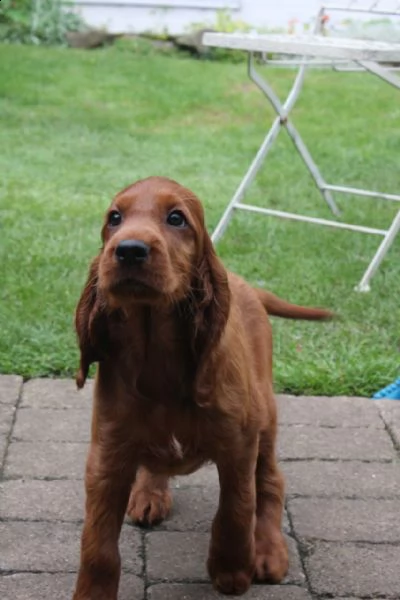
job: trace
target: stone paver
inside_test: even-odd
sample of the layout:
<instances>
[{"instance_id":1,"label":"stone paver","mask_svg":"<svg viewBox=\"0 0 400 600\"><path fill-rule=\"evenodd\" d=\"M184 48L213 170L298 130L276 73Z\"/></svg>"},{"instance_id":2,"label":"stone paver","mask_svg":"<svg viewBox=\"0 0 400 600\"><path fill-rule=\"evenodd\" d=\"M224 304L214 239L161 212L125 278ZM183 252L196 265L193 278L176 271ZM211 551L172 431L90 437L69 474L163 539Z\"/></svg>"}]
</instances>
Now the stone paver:
<instances>
[{"instance_id":1,"label":"stone paver","mask_svg":"<svg viewBox=\"0 0 400 600\"><path fill-rule=\"evenodd\" d=\"M148 590L148 600L221 600L223 596L212 590L209 585L199 584L159 584L150 586ZM274 586L267 587L254 585L250 590L243 598L247 600L311 600L311 595L303 588L287 585L278 587Z\"/></svg>"},{"instance_id":2,"label":"stone paver","mask_svg":"<svg viewBox=\"0 0 400 600\"><path fill-rule=\"evenodd\" d=\"M0 375L0 404L5 404L16 405L19 397L23 381L22 377L11 375Z\"/></svg>"},{"instance_id":3,"label":"stone paver","mask_svg":"<svg viewBox=\"0 0 400 600\"><path fill-rule=\"evenodd\" d=\"M41 478L57 478L55 479L67 478L74 479L83 478L84 474L84 468L88 445L83 443L31 442L12 442L9 447L5 470L6 475L14 478L18 477Z\"/></svg>"},{"instance_id":4,"label":"stone paver","mask_svg":"<svg viewBox=\"0 0 400 600\"><path fill-rule=\"evenodd\" d=\"M283 425L310 425L320 427L363 427L384 428L382 421L378 417L379 412L377 404L372 402L366 403L365 398L329 397L306 397L278 396L277 399L279 415L279 423Z\"/></svg>"},{"instance_id":5,"label":"stone paver","mask_svg":"<svg viewBox=\"0 0 400 600\"><path fill-rule=\"evenodd\" d=\"M290 553L290 572L281 586L254 585L244 597L248 600L319 600L400 599L400 529L398 525L400 512L400 403L356 398L300 398L281 396L279 402L279 455L287 489L287 511L283 522ZM71 600L79 561L79 550L84 512L84 471L90 428L92 381L79 393L72 380L35 379L23 384L20 377L0 376L0 459L6 457L0 483L0 600ZM178 477L171 481L174 503L172 514L163 524L151 530L140 530L128 523L124 523L120 543L123 572L118 600L213 600L221 597L212 588L205 568L210 537L210 528L218 503L218 476L215 466L210 465L187 477Z\"/></svg>"},{"instance_id":6,"label":"stone paver","mask_svg":"<svg viewBox=\"0 0 400 600\"><path fill-rule=\"evenodd\" d=\"M349 500L321 498L313 499L309 498L305 499L298 498L289 501L289 511L291 515L294 528L298 536L302 538L313 538L334 541L366 541L377 543L381 542L400 543L400 530L399 524L400 499L392 500L375 500L371 499L365 500Z\"/></svg>"},{"instance_id":7,"label":"stone paver","mask_svg":"<svg viewBox=\"0 0 400 600\"><path fill-rule=\"evenodd\" d=\"M284 460L289 459L361 460L370 461L389 461L394 459L396 455L390 438L383 429L367 428L321 428L309 426L281 426L279 434L279 457Z\"/></svg>"},{"instance_id":8,"label":"stone paver","mask_svg":"<svg viewBox=\"0 0 400 600\"><path fill-rule=\"evenodd\" d=\"M25 479L3 481L0 485L0 519L36 521L68 521L77 522L83 520L84 508L84 487L82 481L74 480L58 480L52 481Z\"/></svg>"},{"instance_id":9,"label":"stone paver","mask_svg":"<svg viewBox=\"0 0 400 600\"><path fill-rule=\"evenodd\" d=\"M381 400L377 402L377 403L381 416L384 422L394 439L397 449L400 450L400 402L396 402L388 400Z\"/></svg>"},{"instance_id":10,"label":"stone paver","mask_svg":"<svg viewBox=\"0 0 400 600\"><path fill-rule=\"evenodd\" d=\"M0 577L0 597L4 600L31 600L32 598L39 599L57 598L57 600L71 600L75 581L75 574L59 574L39 573L35 574L27 573L15 574Z\"/></svg>"},{"instance_id":11,"label":"stone paver","mask_svg":"<svg viewBox=\"0 0 400 600\"><path fill-rule=\"evenodd\" d=\"M400 582L399 565L399 546L372 544L361 545L347 544L318 543L314 548L311 556L306 559L306 566L312 590L317 594L335 594L339 596L346 596L367 597L372 599L384 597L399 599Z\"/></svg>"},{"instance_id":12,"label":"stone paver","mask_svg":"<svg viewBox=\"0 0 400 600\"><path fill-rule=\"evenodd\" d=\"M19 410L13 432L13 439L20 441L29 441L40 442L45 441L68 442L88 442L90 439L90 411L74 409L66 410L24 408Z\"/></svg>"},{"instance_id":13,"label":"stone paver","mask_svg":"<svg viewBox=\"0 0 400 600\"><path fill-rule=\"evenodd\" d=\"M217 486L213 485L207 485L203 487L191 487L173 490L173 508L170 516L162 525L167 531L198 531L209 532L212 520L218 507L218 499L219 491Z\"/></svg>"},{"instance_id":14,"label":"stone paver","mask_svg":"<svg viewBox=\"0 0 400 600\"><path fill-rule=\"evenodd\" d=\"M22 388L22 378L17 376L9 375L0 375L0 474L4 467L6 452L16 412L16 408L19 401Z\"/></svg>"},{"instance_id":15,"label":"stone paver","mask_svg":"<svg viewBox=\"0 0 400 600\"><path fill-rule=\"evenodd\" d=\"M7 436L11 430L12 424L16 409L13 405L0 404L0 435Z\"/></svg>"},{"instance_id":16,"label":"stone paver","mask_svg":"<svg viewBox=\"0 0 400 600\"><path fill-rule=\"evenodd\" d=\"M75 572L79 565L79 550L82 525L59 522L55 523L47 522L6 522L0 522L1 553L0 571L18 571ZM141 543L140 533L131 527L124 525L120 540L121 556L124 570L132 571L138 575L141 571L140 551Z\"/></svg>"},{"instance_id":17,"label":"stone paver","mask_svg":"<svg viewBox=\"0 0 400 600\"><path fill-rule=\"evenodd\" d=\"M282 469L285 476L287 491L288 495L340 497L355 498L383 498L400 497L399 472L399 465L397 461L386 463L373 462L369 463L357 461L324 461L314 460L312 461L287 461L282 464Z\"/></svg>"},{"instance_id":18,"label":"stone paver","mask_svg":"<svg viewBox=\"0 0 400 600\"><path fill-rule=\"evenodd\" d=\"M9 438L12 427L16 409L13 404L0 404L0 473L3 469L5 458L6 451L8 444Z\"/></svg>"},{"instance_id":19,"label":"stone paver","mask_svg":"<svg viewBox=\"0 0 400 600\"><path fill-rule=\"evenodd\" d=\"M2 471L5 460L5 453L7 448L8 442L8 436L5 434L0 434L0 472Z\"/></svg>"},{"instance_id":20,"label":"stone paver","mask_svg":"<svg viewBox=\"0 0 400 600\"><path fill-rule=\"evenodd\" d=\"M0 577L0 598L3 600L51 600L71 600L76 580L76 574L44 573L38 573L32 574L23 573ZM133 600L144 597L144 583L142 579L131 573L123 572L121 576L119 595L120 600Z\"/></svg>"},{"instance_id":21,"label":"stone paver","mask_svg":"<svg viewBox=\"0 0 400 600\"><path fill-rule=\"evenodd\" d=\"M193 532L155 532L147 535L145 545L147 557L147 575L150 581L167 580L165 581L178 580L207 581L208 577L206 571L206 562L209 543L209 535L205 533Z\"/></svg>"},{"instance_id":22,"label":"stone paver","mask_svg":"<svg viewBox=\"0 0 400 600\"><path fill-rule=\"evenodd\" d=\"M31 522L0 522L0 534L2 553L0 565L3 571L45 571L50 572L67 571L76 571L78 567L79 537L79 526L61 523Z\"/></svg>"},{"instance_id":23,"label":"stone paver","mask_svg":"<svg viewBox=\"0 0 400 600\"><path fill-rule=\"evenodd\" d=\"M74 381L69 379L34 379L27 382L24 386L23 390L21 407L41 408L52 409L68 409L72 408L86 410L91 407L91 401L93 390L93 382L89 379L82 390L78 391Z\"/></svg>"},{"instance_id":24,"label":"stone paver","mask_svg":"<svg viewBox=\"0 0 400 600\"><path fill-rule=\"evenodd\" d=\"M185 476L180 476L176 477L171 480L171 487L176 488L186 488L188 487L209 485L218 486L218 473L215 464L207 464L202 468L195 472L189 475Z\"/></svg>"}]
</instances>

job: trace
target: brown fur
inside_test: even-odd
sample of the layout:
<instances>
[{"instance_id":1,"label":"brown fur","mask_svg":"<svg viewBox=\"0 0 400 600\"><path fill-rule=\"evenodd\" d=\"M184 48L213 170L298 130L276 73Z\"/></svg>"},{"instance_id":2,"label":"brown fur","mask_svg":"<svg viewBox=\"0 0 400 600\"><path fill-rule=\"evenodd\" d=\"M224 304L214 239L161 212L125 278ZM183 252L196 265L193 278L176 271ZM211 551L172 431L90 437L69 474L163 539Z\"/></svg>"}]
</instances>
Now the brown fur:
<instances>
[{"instance_id":1,"label":"brown fur","mask_svg":"<svg viewBox=\"0 0 400 600\"><path fill-rule=\"evenodd\" d=\"M81 564L74 600L116 600L120 570L118 539L125 511L138 523L150 525L166 517L171 507L168 477L190 473L208 461L216 462L220 481L220 501L213 525L207 568L215 588L226 594L244 594L253 578L278 583L287 573L288 561L286 545L280 529L285 488L275 457L277 418L272 386L272 335L266 311L282 316L319 319L329 317L329 312L293 306L266 292L255 290L239 277L227 272L216 255L204 225L203 208L194 194L174 181L155 177L137 182L117 195L109 210L119 210L123 221L117 226L103 225L103 248L91 264L89 276L76 310L76 326L81 354L77 385L83 387L91 362L99 362L95 385L92 436L86 471L86 515L82 539ZM114 256L117 244L126 239L140 239L152 249L147 260L141 264L122 268ZM187 226L175 227L165 221L171 210L179 210L186 216Z\"/></svg>"}]
</instances>

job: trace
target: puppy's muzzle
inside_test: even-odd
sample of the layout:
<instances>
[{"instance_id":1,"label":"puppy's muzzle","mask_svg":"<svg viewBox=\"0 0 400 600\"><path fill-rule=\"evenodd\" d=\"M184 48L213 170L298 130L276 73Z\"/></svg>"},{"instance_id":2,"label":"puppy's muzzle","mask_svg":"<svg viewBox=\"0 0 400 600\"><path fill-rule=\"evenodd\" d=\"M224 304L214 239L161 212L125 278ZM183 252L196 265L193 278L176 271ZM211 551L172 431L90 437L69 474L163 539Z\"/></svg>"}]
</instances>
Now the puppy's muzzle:
<instances>
[{"instance_id":1,"label":"puppy's muzzle","mask_svg":"<svg viewBox=\"0 0 400 600\"><path fill-rule=\"evenodd\" d=\"M116 246L115 255L118 262L121 266L126 266L130 267L136 265L146 262L150 253L150 246L141 240L131 239L123 240Z\"/></svg>"}]
</instances>

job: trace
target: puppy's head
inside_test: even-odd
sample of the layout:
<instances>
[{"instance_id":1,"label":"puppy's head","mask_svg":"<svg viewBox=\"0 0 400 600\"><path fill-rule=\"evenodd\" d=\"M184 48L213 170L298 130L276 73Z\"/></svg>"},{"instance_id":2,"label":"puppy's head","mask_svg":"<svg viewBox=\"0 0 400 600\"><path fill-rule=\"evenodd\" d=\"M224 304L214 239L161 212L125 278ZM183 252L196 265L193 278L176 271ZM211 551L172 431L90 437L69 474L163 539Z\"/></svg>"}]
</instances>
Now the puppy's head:
<instances>
[{"instance_id":1,"label":"puppy's head","mask_svg":"<svg viewBox=\"0 0 400 600\"><path fill-rule=\"evenodd\" d=\"M117 194L106 214L102 232L103 247L100 255L98 269L98 287L110 306L125 308L133 304L164 304L180 302L188 293L191 283L193 268L204 246L204 218L202 206L194 194L174 181L157 177L139 181Z\"/></svg>"},{"instance_id":2,"label":"puppy's head","mask_svg":"<svg viewBox=\"0 0 400 600\"><path fill-rule=\"evenodd\" d=\"M89 363L100 359L102 346L107 345L106 322L110 311L121 310L128 313L138 305L182 307L192 332L192 347L198 357L213 345L220 336L227 320L229 305L229 292L226 272L216 255L204 224L204 212L200 201L191 191L172 180L160 177L153 177L136 182L117 194L106 213L102 231L102 247L99 256L93 261L88 281L77 308L76 324L81 350L81 368L77 378L79 387L84 384Z\"/></svg>"}]
</instances>

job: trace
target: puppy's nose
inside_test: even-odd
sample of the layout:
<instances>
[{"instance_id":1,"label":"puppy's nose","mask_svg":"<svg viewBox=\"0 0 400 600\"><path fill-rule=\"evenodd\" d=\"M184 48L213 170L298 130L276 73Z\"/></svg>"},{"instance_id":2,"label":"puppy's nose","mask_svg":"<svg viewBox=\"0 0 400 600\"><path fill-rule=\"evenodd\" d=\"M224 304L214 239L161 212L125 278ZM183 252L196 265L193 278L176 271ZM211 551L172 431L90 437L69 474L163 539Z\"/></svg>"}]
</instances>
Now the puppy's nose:
<instances>
[{"instance_id":1,"label":"puppy's nose","mask_svg":"<svg viewBox=\"0 0 400 600\"><path fill-rule=\"evenodd\" d=\"M141 263L147 260L150 252L150 247L145 243L139 240L132 239L128 239L120 242L116 248L115 253L118 261L123 265L131 266L132 265Z\"/></svg>"}]
</instances>

